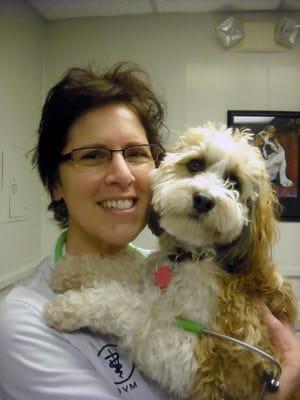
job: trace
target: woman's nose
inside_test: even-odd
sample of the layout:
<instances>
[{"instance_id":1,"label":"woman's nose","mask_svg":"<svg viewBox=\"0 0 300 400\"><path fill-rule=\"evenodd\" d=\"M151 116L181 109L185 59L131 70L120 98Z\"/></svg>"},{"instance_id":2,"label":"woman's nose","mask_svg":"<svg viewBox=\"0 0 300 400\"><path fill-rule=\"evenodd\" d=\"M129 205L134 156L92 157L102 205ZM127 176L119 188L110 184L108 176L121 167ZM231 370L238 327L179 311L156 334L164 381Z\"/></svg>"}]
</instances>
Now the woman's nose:
<instances>
[{"instance_id":1,"label":"woman's nose","mask_svg":"<svg viewBox=\"0 0 300 400\"><path fill-rule=\"evenodd\" d=\"M127 187L131 183L135 181L135 178L129 166L122 153L123 152L114 152L107 168L106 180L107 184L116 183L123 187Z\"/></svg>"}]
</instances>

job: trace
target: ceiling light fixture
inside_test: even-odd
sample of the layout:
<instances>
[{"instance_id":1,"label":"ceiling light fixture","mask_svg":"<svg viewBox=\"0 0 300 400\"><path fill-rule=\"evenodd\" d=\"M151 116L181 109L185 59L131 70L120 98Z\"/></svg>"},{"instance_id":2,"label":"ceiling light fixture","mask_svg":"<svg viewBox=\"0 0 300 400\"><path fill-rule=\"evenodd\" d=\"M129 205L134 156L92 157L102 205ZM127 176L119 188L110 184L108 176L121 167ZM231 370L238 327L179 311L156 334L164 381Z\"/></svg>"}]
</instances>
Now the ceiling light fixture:
<instances>
[{"instance_id":1,"label":"ceiling light fixture","mask_svg":"<svg viewBox=\"0 0 300 400\"><path fill-rule=\"evenodd\" d=\"M290 18L284 17L280 22L277 28L275 38L278 43L284 46L289 48L293 47L296 43L297 38L300 30L300 24L297 24L296 21Z\"/></svg>"},{"instance_id":2,"label":"ceiling light fixture","mask_svg":"<svg viewBox=\"0 0 300 400\"><path fill-rule=\"evenodd\" d=\"M226 48L230 48L242 39L244 35L243 36L243 31L238 22L234 17L229 17L219 25L216 27L215 31L217 36L224 46Z\"/></svg>"}]
</instances>

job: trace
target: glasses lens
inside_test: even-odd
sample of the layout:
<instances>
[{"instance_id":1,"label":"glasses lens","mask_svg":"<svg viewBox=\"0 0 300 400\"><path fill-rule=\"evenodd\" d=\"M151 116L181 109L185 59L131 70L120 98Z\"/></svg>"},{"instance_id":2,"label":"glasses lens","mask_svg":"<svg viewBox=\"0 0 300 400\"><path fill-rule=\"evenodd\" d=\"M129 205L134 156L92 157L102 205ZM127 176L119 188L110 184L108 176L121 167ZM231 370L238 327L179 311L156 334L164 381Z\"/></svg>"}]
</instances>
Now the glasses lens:
<instances>
[{"instance_id":1,"label":"glasses lens","mask_svg":"<svg viewBox=\"0 0 300 400\"><path fill-rule=\"evenodd\" d=\"M153 156L151 145L139 145L130 147L124 149L124 156L127 161L127 162L131 163L136 164L146 163L155 161L154 157Z\"/></svg>"},{"instance_id":2,"label":"glasses lens","mask_svg":"<svg viewBox=\"0 0 300 400\"><path fill-rule=\"evenodd\" d=\"M81 165L88 165L86 166L94 165L98 165L102 164L106 162L111 159L111 154L110 150L105 148L97 147L98 148L93 148L79 149L74 151L73 153L74 161L78 162Z\"/></svg>"}]
</instances>

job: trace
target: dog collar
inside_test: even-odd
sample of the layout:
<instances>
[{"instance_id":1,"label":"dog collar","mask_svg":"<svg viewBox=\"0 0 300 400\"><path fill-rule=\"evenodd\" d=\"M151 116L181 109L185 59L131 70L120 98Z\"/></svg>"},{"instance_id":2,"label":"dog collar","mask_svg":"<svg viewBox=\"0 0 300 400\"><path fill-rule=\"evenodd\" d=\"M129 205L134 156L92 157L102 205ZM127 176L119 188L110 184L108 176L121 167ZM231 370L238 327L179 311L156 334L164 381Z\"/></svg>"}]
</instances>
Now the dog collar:
<instances>
[{"instance_id":1,"label":"dog collar","mask_svg":"<svg viewBox=\"0 0 300 400\"><path fill-rule=\"evenodd\" d=\"M215 255L214 249L207 249L199 251L194 254L191 252L186 251L180 247L176 247L174 253L168 254L168 258L171 264L166 263L161 265L157 266L154 273L154 282L161 290L166 289L169 285L171 281L174 269L183 261L188 260L198 261Z\"/></svg>"},{"instance_id":2,"label":"dog collar","mask_svg":"<svg viewBox=\"0 0 300 400\"><path fill-rule=\"evenodd\" d=\"M178 264L188 259L188 260L199 261L210 257L210 258L215 256L215 250L211 248L205 249L200 249L196 252L194 253L187 251L180 247L175 247L175 252L168 255L168 259L173 263Z\"/></svg>"},{"instance_id":3,"label":"dog collar","mask_svg":"<svg viewBox=\"0 0 300 400\"><path fill-rule=\"evenodd\" d=\"M231 274L237 273L242 271L247 268L247 259L246 255L238 257L232 258L227 259L226 255L229 248L233 246L233 244L237 242L237 240L229 245L220 246L215 249L211 248L203 249L199 249L194 253L187 251L180 247L176 247L174 252L168 254L168 258L173 265L177 265L186 260L199 261L209 258L215 258L221 265L225 271Z\"/></svg>"},{"instance_id":4,"label":"dog collar","mask_svg":"<svg viewBox=\"0 0 300 400\"><path fill-rule=\"evenodd\" d=\"M238 248L238 243L239 237L231 243L225 245L221 245L216 248L216 260L222 267L227 273L233 274L241 272L247 269L247 254L236 255L235 252L231 253L230 249L235 247Z\"/></svg>"}]
</instances>

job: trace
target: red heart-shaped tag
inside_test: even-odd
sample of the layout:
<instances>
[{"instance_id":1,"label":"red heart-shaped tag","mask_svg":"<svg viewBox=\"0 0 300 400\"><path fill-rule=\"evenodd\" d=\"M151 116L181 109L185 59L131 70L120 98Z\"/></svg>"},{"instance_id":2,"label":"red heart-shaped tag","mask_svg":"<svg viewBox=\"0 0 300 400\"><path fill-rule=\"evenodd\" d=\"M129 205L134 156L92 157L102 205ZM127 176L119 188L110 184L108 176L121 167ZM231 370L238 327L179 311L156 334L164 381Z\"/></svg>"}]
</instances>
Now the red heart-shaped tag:
<instances>
[{"instance_id":1,"label":"red heart-shaped tag","mask_svg":"<svg viewBox=\"0 0 300 400\"><path fill-rule=\"evenodd\" d=\"M161 265L159 266L158 266L155 272L154 280L156 285L161 289L167 288L171 280L172 276L172 271L169 265Z\"/></svg>"}]
</instances>

